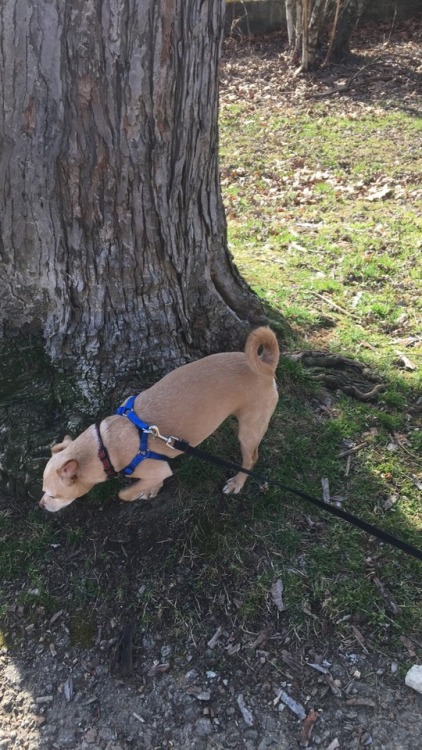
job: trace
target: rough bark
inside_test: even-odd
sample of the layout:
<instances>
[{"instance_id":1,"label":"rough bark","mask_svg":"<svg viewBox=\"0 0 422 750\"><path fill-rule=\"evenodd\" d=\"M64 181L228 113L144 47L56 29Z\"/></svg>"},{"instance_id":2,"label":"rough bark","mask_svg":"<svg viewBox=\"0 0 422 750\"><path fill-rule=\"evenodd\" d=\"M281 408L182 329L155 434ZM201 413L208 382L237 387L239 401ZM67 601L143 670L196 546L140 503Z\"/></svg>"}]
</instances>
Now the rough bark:
<instances>
[{"instance_id":1,"label":"rough bark","mask_svg":"<svg viewBox=\"0 0 422 750\"><path fill-rule=\"evenodd\" d=\"M224 215L219 187L217 114L218 100L217 74L224 10L222 0L36 0L3 0L0 7L0 86L3 105L0 114L1 229L0 234L0 337L23 330L42 334L52 361L71 360L85 379L108 388L126 371L144 366L154 370L167 369L206 352L238 346L251 322L262 320L261 308L235 269L226 248Z\"/></svg>"},{"instance_id":2,"label":"rough bark","mask_svg":"<svg viewBox=\"0 0 422 750\"><path fill-rule=\"evenodd\" d=\"M314 0L313 3L309 0L304 0L303 5L303 16L302 57L302 63L301 70L306 71L316 68L316 54L323 20L324 0Z\"/></svg>"}]
</instances>

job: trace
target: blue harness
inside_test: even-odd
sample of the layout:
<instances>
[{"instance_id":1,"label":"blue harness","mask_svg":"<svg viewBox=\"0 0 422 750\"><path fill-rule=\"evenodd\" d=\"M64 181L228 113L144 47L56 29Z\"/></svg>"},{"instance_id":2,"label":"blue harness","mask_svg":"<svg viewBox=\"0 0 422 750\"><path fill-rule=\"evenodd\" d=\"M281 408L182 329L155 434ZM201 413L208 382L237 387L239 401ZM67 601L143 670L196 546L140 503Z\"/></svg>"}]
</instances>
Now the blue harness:
<instances>
[{"instance_id":1,"label":"blue harness","mask_svg":"<svg viewBox=\"0 0 422 750\"><path fill-rule=\"evenodd\" d=\"M131 462L118 473L127 476L132 475L137 466L145 459L152 459L168 461L169 457L152 451L148 450L148 434L151 434L150 425L144 422L138 417L133 408L136 396L131 396L126 403L118 408L116 414L121 416L125 416L136 426L140 433L140 449Z\"/></svg>"}]
</instances>

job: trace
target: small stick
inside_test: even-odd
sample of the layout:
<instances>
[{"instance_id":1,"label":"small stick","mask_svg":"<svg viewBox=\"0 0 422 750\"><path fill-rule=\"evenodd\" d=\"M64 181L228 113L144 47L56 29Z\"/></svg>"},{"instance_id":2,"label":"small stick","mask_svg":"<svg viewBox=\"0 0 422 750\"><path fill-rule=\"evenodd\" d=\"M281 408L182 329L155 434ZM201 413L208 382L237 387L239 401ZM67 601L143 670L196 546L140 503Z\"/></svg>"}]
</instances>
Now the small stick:
<instances>
[{"instance_id":1,"label":"small stick","mask_svg":"<svg viewBox=\"0 0 422 750\"><path fill-rule=\"evenodd\" d=\"M360 321L360 317L354 314L342 307L324 295L320 294L316 292L312 292L312 294L322 300L331 307L338 310L346 315Z\"/></svg>"},{"instance_id":2,"label":"small stick","mask_svg":"<svg viewBox=\"0 0 422 750\"><path fill-rule=\"evenodd\" d=\"M339 456L340 458L349 456L355 453L361 449L365 447L367 447L367 442L364 442L340 453Z\"/></svg>"}]
</instances>

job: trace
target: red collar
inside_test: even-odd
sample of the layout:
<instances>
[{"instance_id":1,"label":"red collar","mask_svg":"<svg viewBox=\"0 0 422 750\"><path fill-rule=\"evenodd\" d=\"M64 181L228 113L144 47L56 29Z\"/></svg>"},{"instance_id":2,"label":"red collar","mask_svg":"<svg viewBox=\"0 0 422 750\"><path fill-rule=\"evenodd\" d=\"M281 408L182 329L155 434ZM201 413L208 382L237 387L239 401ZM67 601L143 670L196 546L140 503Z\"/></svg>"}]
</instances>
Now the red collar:
<instances>
[{"instance_id":1,"label":"red collar","mask_svg":"<svg viewBox=\"0 0 422 750\"><path fill-rule=\"evenodd\" d=\"M95 424L96 431L99 444L98 456L103 466L105 472L108 478L113 478L118 476L119 474L114 468L109 456L108 452L104 444L101 436L99 424Z\"/></svg>"}]
</instances>

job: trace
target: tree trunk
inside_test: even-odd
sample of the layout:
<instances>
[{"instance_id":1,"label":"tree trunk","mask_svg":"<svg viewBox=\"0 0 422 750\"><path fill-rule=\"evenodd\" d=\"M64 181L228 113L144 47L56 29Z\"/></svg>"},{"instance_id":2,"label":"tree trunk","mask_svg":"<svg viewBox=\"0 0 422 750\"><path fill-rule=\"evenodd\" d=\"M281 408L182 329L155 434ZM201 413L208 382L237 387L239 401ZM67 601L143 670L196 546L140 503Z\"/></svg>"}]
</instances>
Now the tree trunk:
<instances>
[{"instance_id":1,"label":"tree trunk","mask_svg":"<svg viewBox=\"0 0 422 750\"><path fill-rule=\"evenodd\" d=\"M308 0L307 20L308 24L307 31L303 36L304 42L304 48L302 60L302 71L315 69L316 65L316 56L322 22L322 12L324 8L324 0L315 0L311 5L310 0ZM306 44L306 54L305 51L305 42Z\"/></svg>"},{"instance_id":2,"label":"tree trunk","mask_svg":"<svg viewBox=\"0 0 422 750\"><path fill-rule=\"evenodd\" d=\"M227 249L218 168L218 64L224 12L224 0L33 0L3 0L1 7L2 49L0 134L3 146L0 156L1 185L0 282L1 307L0 338L23 330L41 334L52 361L70 361L87 385L109 389L123 374L142 366L154 370L168 369L213 350L238 347L251 323L263 320L261 307L233 266Z\"/></svg>"},{"instance_id":3,"label":"tree trunk","mask_svg":"<svg viewBox=\"0 0 422 750\"><path fill-rule=\"evenodd\" d=\"M285 0L285 8L287 28L289 48L294 47L295 41L295 26L294 17L295 19L293 4L293 0Z\"/></svg>"},{"instance_id":4,"label":"tree trunk","mask_svg":"<svg viewBox=\"0 0 422 750\"><path fill-rule=\"evenodd\" d=\"M350 43L351 37L363 12L365 0L344 0L341 6L336 32L332 46L331 55L333 59L338 61L346 58L350 53Z\"/></svg>"}]
</instances>

